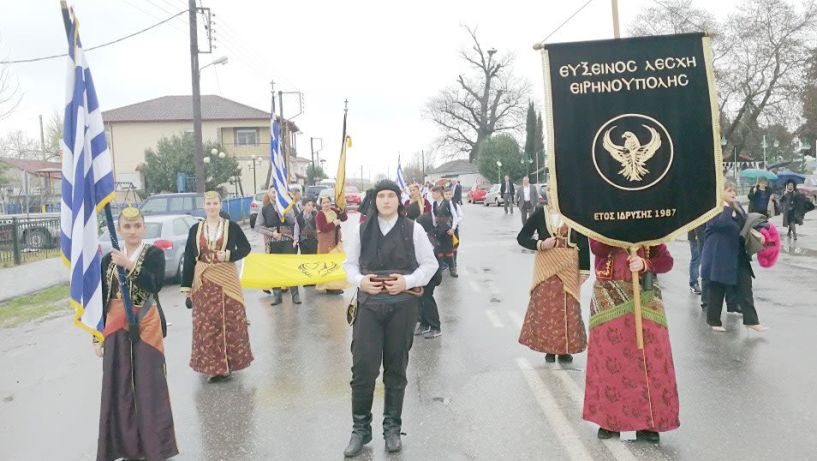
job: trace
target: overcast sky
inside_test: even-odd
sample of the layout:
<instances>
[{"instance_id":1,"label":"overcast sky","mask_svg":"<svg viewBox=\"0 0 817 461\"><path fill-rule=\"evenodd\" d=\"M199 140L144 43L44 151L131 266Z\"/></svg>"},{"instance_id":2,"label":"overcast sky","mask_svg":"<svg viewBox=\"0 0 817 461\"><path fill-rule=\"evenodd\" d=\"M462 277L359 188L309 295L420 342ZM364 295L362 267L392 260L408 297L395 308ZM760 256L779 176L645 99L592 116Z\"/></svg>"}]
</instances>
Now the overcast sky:
<instances>
[{"instance_id":1,"label":"overcast sky","mask_svg":"<svg viewBox=\"0 0 817 461\"><path fill-rule=\"evenodd\" d=\"M355 141L348 160L349 176L358 176L362 164L365 174L386 173L393 177L399 152L407 159L422 149L431 151L438 131L420 115L426 101L466 69L457 52L470 44L463 25L476 26L481 44L515 56L514 71L530 82L537 108L541 108L543 89L541 61L531 44L544 38L586 1L582 0L448 0L396 2L368 0L354 1L270 1L200 0L215 13L217 48L212 55L201 55L201 66L223 55L230 59L226 65L208 67L201 73L201 94L216 94L268 111L271 79L279 90L304 92L304 113L294 119L301 129L298 145L301 157L309 157L309 137L322 137L328 173L335 172L340 146L343 100L349 98L349 133ZM191 94L188 18L186 14L144 34L87 54L103 111L165 95ZM0 60L24 59L66 52L66 43L58 0L0 0ZM187 8L187 0L76 0L72 3L80 20L80 32L85 48L138 31ZM38 114L50 115L64 106L66 57L42 62L12 65L10 71L23 93L22 104L12 116L0 122L0 135L19 129L39 137ZM610 0L595 0L548 41L555 42L612 38L612 26ZM619 0L623 35L641 9L656 5L655 0ZM739 0L695 3L722 19ZM297 108L297 98L285 99L286 115Z\"/></svg>"}]
</instances>

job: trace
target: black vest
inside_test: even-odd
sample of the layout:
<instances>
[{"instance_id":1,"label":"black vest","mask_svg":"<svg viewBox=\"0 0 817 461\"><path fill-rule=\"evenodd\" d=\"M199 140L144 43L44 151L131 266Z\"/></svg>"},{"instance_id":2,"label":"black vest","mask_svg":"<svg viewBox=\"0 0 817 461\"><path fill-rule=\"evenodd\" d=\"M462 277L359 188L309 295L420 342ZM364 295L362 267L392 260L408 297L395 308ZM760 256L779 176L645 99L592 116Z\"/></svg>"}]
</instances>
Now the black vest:
<instances>
[{"instance_id":1,"label":"black vest","mask_svg":"<svg viewBox=\"0 0 817 461\"><path fill-rule=\"evenodd\" d=\"M420 201L414 201L410 203L406 209L407 211L407 217L410 219L415 220L422 214L420 210Z\"/></svg>"},{"instance_id":2,"label":"black vest","mask_svg":"<svg viewBox=\"0 0 817 461\"><path fill-rule=\"evenodd\" d=\"M419 267L416 257L413 239L415 222L402 216L398 216L397 221L392 229L385 236L381 233L377 216L375 215L361 225L361 247L359 263L360 270L363 275L373 274L386 275L393 273L410 274ZM359 302L386 303L394 303L410 299L413 295L403 294L393 296L386 293L375 295L371 295L359 290L358 297Z\"/></svg>"},{"instance_id":3,"label":"black vest","mask_svg":"<svg viewBox=\"0 0 817 461\"><path fill-rule=\"evenodd\" d=\"M432 203L432 208L438 229L443 229L446 231L451 228L453 221L453 215L451 209L451 203L447 200L442 200L438 206L436 201Z\"/></svg>"}]
</instances>

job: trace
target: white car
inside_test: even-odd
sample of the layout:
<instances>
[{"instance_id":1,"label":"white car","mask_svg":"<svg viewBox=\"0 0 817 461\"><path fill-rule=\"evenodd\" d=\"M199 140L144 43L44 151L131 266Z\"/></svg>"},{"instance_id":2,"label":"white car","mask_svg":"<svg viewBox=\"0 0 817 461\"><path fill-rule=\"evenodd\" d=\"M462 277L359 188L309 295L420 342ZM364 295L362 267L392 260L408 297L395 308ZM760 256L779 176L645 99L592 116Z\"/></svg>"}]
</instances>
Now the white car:
<instances>
[{"instance_id":1,"label":"white car","mask_svg":"<svg viewBox=\"0 0 817 461\"><path fill-rule=\"evenodd\" d=\"M254 228L257 217L261 210L263 206L263 197L268 192L258 192L254 197L250 205L250 213L249 220L251 228Z\"/></svg>"},{"instance_id":2,"label":"white car","mask_svg":"<svg viewBox=\"0 0 817 461\"><path fill-rule=\"evenodd\" d=\"M501 188L501 184L494 184L486 195L484 200L484 204L487 208L487 206L494 205L498 207L504 205L504 199L500 192Z\"/></svg>"},{"instance_id":3,"label":"white car","mask_svg":"<svg viewBox=\"0 0 817 461\"><path fill-rule=\"evenodd\" d=\"M165 254L165 275L167 279L174 279L180 283L184 262L184 252L190 228L199 221L196 217L185 215L154 215L145 217L146 231L143 241L147 244L151 244L163 250ZM102 253L104 255L110 252L112 248L109 234L106 227L99 239Z\"/></svg>"}]
</instances>

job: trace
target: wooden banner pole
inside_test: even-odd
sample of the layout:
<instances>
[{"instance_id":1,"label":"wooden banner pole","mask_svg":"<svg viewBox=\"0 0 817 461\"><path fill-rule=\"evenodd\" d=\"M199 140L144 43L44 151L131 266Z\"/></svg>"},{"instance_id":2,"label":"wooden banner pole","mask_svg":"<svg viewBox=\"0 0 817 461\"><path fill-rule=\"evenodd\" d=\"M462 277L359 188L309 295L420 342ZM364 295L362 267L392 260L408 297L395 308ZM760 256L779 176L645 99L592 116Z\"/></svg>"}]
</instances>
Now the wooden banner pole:
<instances>
[{"instance_id":1,"label":"wooden banner pole","mask_svg":"<svg viewBox=\"0 0 817 461\"><path fill-rule=\"evenodd\" d=\"M643 350L644 346L643 341L643 332L641 306L641 289L639 276L638 272L633 271L632 275L634 310L636 337L637 346L639 350ZM631 256L638 256L638 247L632 247L628 250Z\"/></svg>"}]
</instances>

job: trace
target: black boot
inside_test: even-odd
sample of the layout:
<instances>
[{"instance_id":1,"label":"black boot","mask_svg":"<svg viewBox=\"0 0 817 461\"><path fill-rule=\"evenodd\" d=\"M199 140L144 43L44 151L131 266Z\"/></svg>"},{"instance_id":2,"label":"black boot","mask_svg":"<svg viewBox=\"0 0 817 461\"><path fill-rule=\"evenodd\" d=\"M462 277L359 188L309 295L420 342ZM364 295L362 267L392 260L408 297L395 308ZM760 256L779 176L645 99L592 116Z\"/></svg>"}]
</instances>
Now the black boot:
<instances>
[{"instance_id":1,"label":"black boot","mask_svg":"<svg viewBox=\"0 0 817 461\"><path fill-rule=\"evenodd\" d=\"M361 453L365 444L371 442L372 438L372 432L371 425L372 417L371 412L367 414L353 414L353 430L348 444L344 452L344 457L355 457Z\"/></svg>"},{"instance_id":2,"label":"black boot","mask_svg":"<svg viewBox=\"0 0 817 461\"><path fill-rule=\"evenodd\" d=\"M610 439L614 437L619 437L620 433L616 431L612 431L599 427L598 433L597 436L598 438L603 440Z\"/></svg>"},{"instance_id":3,"label":"black boot","mask_svg":"<svg viewBox=\"0 0 817 461\"><path fill-rule=\"evenodd\" d=\"M273 306L278 305L282 303L282 296L281 289L279 288L274 288L273 291L273 300L271 304Z\"/></svg>"},{"instance_id":4,"label":"black boot","mask_svg":"<svg viewBox=\"0 0 817 461\"><path fill-rule=\"evenodd\" d=\"M391 453L399 452L402 448L401 433L402 420L401 419L403 402L405 391L404 389L391 389L387 388L385 392L383 426L383 432L387 451Z\"/></svg>"},{"instance_id":5,"label":"black boot","mask_svg":"<svg viewBox=\"0 0 817 461\"><path fill-rule=\"evenodd\" d=\"M291 287L292 300L293 304L301 304L300 296L298 287Z\"/></svg>"},{"instance_id":6,"label":"black boot","mask_svg":"<svg viewBox=\"0 0 817 461\"><path fill-rule=\"evenodd\" d=\"M455 260L452 256L451 261L449 267L449 272L451 277L457 278L458 276L457 270L456 259Z\"/></svg>"},{"instance_id":7,"label":"black boot","mask_svg":"<svg viewBox=\"0 0 817 461\"><path fill-rule=\"evenodd\" d=\"M351 437L348 445L344 451L344 456L349 457L353 457L360 454L365 444L369 443L372 439L372 430L371 426L372 416L371 411L373 396L373 389L368 391L357 389L353 386L352 391L352 402L353 428Z\"/></svg>"},{"instance_id":8,"label":"black boot","mask_svg":"<svg viewBox=\"0 0 817 461\"><path fill-rule=\"evenodd\" d=\"M636 436L637 440L641 440L646 441L652 443L660 443L660 436L658 432L644 430L636 431Z\"/></svg>"},{"instance_id":9,"label":"black boot","mask_svg":"<svg viewBox=\"0 0 817 461\"><path fill-rule=\"evenodd\" d=\"M571 354L560 354L562 355L558 355L558 361L564 363L570 363L574 360Z\"/></svg>"}]
</instances>

